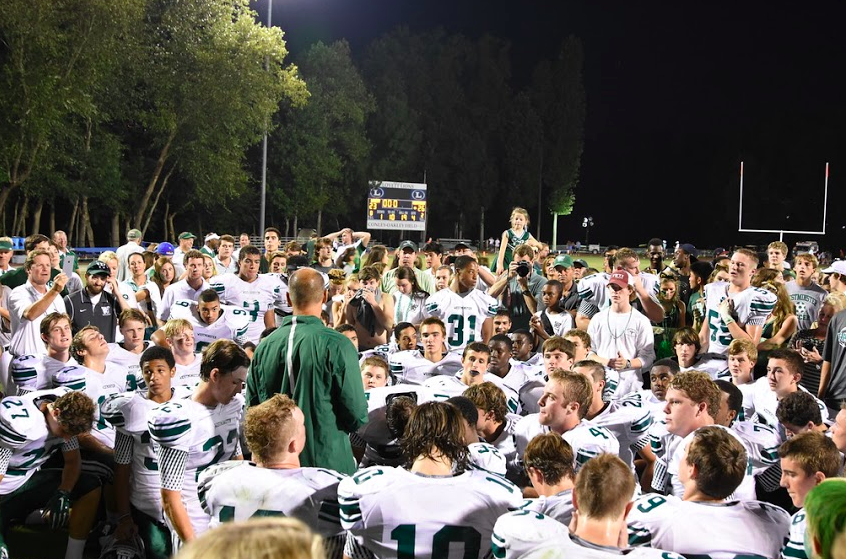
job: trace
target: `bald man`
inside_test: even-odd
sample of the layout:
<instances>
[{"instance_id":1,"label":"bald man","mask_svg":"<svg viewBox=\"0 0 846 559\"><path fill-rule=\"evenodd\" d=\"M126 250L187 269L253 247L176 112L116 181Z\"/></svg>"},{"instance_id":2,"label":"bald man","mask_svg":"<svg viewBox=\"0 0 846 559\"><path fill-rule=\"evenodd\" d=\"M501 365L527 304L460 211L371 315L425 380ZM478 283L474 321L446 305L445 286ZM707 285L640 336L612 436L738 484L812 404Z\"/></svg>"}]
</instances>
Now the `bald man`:
<instances>
[{"instance_id":1,"label":"bald man","mask_svg":"<svg viewBox=\"0 0 846 559\"><path fill-rule=\"evenodd\" d=\"M289 278L288 302L293 309L293 315L284 317L281 325L257 346L247 378L247 403L251 406L265 401L277 393L286 394L293 398L305 415L306 443L300 458L302 466L327 468L353 475L356 468L348 436L367 421L367 407L358 366L358 356L354 347L345 336L323 325L320 315L327 298L322 274L312 269L304 268L296 271Z\"/></svg>"}]
</instances>

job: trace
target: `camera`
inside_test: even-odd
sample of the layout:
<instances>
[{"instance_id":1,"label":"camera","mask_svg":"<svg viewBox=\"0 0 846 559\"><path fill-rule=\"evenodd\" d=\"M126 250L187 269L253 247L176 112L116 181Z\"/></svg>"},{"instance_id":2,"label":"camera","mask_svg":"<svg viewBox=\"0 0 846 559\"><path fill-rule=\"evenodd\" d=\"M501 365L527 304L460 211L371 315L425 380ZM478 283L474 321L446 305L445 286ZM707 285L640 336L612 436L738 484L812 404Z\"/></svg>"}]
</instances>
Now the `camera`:
<instances>
[{"instance_id":1,"label":"camera","mask_svg":"<svg viewBox=\"0 0 846 559\"><path fill-rule=\"evenodd\" d=\"M810 351L814 350L815 346L812 340L805 340L802 345L803 348L809 351Z\"/></svg>"},{"instance_id":2,"label":"camera","mask_svg":"<svg viewBox=\"0 0 846 559\"><path fill-rule=\"evenodd\" d=\"M354 307L359 307L364 300L364 295L363 297L364 288L357 290L355 294L348 303Z\"/></svg>"},{"instance_id":3,"label":"camera","mask_svg":"<svg viewBox=\"0 0 846 559\"><path fill-rule=\"evenodd\" d=\"M531 264L527 261L519 261L516 266L516 274L521 277L526 277L530 274L531 268Z\"/></svg>"}]
</instances>

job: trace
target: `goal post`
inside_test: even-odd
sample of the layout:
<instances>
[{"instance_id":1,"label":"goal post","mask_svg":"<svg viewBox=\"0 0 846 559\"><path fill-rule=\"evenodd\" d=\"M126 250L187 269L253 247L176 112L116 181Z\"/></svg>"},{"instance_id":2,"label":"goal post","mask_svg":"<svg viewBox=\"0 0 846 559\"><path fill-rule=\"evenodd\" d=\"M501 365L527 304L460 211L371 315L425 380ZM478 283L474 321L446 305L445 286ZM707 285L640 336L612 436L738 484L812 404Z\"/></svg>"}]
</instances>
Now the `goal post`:
<instances>
[{"instance_id":1,"label":"goal post","mask_svg":"<svg viewBox=\"0 0 846 559\"><path fill-rule=\"evenodd\" d=\"M779 241L783 241L783 234L790 234L826 235L827 202L829 175L829 161L825 165L824 188L824 196L821 231L806 231L778 229L745 229L742 224L743 210L744 167L744 162L741 160L740 165L739 213L738 226L738 232L751 233L779 233Z\"/></svg>"}]
</instances>

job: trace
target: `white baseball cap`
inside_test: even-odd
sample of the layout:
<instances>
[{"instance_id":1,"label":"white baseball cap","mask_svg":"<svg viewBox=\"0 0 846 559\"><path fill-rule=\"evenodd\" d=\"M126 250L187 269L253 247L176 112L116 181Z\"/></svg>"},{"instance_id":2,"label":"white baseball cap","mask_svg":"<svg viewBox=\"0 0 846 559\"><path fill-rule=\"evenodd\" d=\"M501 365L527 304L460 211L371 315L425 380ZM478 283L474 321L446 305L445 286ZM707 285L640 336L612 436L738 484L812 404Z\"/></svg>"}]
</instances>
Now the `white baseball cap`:
<instances>
[{"instance_id":1,"label":"white baseball cap","mask_svg":"<svg viewBox=\"0 0 846 559\"><path fill-rule=\"evenodd\" d=\"M822 270L823 273L837 273L842 275L846 275L846 261L842 260L838 260L833 262L829 268Z\"/></svg>"},{"instance_id":2,"label":"white baseball cap","mask_svg":"<svg viewBox=\"0 0 846 559\"><path fill-rule=\"evenodd\" d=\"M215 233L210 233L205 237L204 241L207 242L211 240L218 240L221 238Z\"/></svg>"}]
</instances>

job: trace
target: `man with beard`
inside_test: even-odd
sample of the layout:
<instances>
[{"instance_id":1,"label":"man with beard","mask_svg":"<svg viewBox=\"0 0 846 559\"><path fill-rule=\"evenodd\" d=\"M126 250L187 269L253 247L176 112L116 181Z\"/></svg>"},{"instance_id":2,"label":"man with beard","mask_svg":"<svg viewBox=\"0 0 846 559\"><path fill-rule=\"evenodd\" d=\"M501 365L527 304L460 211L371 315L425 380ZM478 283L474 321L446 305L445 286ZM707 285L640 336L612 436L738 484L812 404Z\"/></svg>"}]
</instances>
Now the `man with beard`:
<instances>
[{"instance_id":1,"label":"man with beard","mask_svg":"<svg viewBox=\"0 0 846 559\"><path fill-rule=\"evenodd\" d=\"M89 266L86 272L86 288L68 295L64 299L67 313L71 318L71 325L75 334L85 326L90 325L96 325L108 343L114 343L118 326L120 313L124 310L130 308L126 300L121 296L117 279L110 276L110 270L106 262L94 261ZM111 286L111 294L104 289L107 283Z\"/></svg>"}]
</instances>

